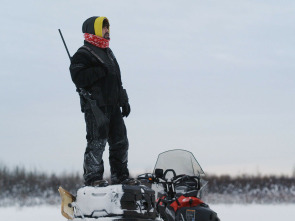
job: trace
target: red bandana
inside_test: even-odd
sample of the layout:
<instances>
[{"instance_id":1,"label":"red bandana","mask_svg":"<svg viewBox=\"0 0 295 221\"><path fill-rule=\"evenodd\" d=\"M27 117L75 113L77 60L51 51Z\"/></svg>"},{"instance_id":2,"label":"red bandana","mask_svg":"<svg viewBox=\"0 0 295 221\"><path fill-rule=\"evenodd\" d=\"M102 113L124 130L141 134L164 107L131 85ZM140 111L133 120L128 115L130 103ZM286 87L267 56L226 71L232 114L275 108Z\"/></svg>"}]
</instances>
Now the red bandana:
<instances>
[{"instance_id":1,"label":"red bandana","mask_svg":"<svg viewBox=\"0 0 295 221\"><path fill-rule=\"evenodd\" d=\"M109 42L110 40L104 38L91 34L88 33L84 33L84 35L85 41L86 41L100 48L108 48L109 46Z\"/></svg>"}]
</instances>

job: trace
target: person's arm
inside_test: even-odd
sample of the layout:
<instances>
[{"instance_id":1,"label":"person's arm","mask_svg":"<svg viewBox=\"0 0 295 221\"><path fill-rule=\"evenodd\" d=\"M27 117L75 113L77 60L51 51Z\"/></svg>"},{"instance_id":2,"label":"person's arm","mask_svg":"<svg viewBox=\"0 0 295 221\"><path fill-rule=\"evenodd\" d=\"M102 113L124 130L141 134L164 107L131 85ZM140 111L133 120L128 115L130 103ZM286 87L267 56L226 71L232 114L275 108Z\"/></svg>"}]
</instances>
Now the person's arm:
<instances>
[{"instance_id":1,"label":"person's arm","mask_svg":"<svg viewBox=\"0 0 295 221\"><path fill-rule=\"evenodd\" d=\"M119 102L120 107L122 107L122 116L124 117L128 117L131 111L131 106L130 108L129 100L126 89L123 88L122 80L121 79L121 74L119 70L119 84L120 84L119 87L120 87ZM114 60L116 64L117 64L119 69L120 70L119 66L115 58Z\"/></svg>"},{"instance_id":2,"label":"person's arm","mask_svg":"<svg viewBox=\"0 0 295 221\"><path fill-rule=\"evenodd\" d=\"M88 54L84 53L81 53L77 52L72 58L70 67L70 71L72 79L77 88L83 88L91 86L94 83L105 76L106 74L105 70L102 65L100 67L99 65L95 66L93 64L91 61L92 58Z\"/></svg>"}]
</instances>

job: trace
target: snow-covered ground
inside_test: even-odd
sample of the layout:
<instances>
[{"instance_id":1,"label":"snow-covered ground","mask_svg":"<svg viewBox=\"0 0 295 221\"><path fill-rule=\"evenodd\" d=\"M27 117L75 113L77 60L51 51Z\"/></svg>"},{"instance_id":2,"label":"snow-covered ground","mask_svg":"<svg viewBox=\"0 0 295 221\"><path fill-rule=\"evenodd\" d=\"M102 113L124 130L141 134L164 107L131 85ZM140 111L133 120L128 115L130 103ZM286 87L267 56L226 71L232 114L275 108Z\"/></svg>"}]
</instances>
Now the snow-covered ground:
<instances>
[{"instance_id":1,"label":"snow-covered ground","mask_svg":"<svg viewBox=\"0 0 295 221\"><path fill-rule=\"evenodd\" d=\"M283 217L289 217L288 220L291 217L295 217L295 204L283 205L257 205L211 205L211 208L217 212L219 216L222 221L255 221L255 220L259 221L263 220L272 221L282 220ZM67 220L60 214L60 208L57 206L41 206L39 207L14 207L0 208L0 214L1 220L18 221L63 221Z\"/></svg>"}]
</instances>

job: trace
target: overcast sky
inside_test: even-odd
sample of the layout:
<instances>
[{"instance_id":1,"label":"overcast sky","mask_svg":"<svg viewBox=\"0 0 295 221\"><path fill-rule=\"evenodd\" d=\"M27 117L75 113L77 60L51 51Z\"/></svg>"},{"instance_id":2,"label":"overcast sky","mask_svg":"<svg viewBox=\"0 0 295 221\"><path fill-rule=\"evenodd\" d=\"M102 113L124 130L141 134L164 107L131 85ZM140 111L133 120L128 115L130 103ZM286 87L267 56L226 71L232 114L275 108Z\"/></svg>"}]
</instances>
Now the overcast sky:
<instances>
[{"instance_id":1,"label":"overcast sky","mask_svg":"<svg viewBox=\"0 0 295 221\"><path fill-rule=\"evenodd\" d=\"M93 0L7 1L1 0L0 19L1 28L0 73L1 87L0 162L11 167L19 165L32 169L57 173L77 171L82 172L83 156L86 145L84 116L80 111L78 96L68 70L69 61L57 30L61 28L72 55L83 44L82 23L90 16L105 16L109 18L111 27L111 40L110 45L121 67L123 84L128 92L132 109L131 114L125 121L127 128L130 145L129 154L129 167L131 172L152 169L158 154L166 150L180 148L192 151L206 173L218 174L263 173L291 174L295 165L295 96L295 25L295 2L290 0L263 0L259 1L245 0L136 1L137 0L111 1ZM108 150L104 156L107 166Z\"/></svg>"}]
</instances>

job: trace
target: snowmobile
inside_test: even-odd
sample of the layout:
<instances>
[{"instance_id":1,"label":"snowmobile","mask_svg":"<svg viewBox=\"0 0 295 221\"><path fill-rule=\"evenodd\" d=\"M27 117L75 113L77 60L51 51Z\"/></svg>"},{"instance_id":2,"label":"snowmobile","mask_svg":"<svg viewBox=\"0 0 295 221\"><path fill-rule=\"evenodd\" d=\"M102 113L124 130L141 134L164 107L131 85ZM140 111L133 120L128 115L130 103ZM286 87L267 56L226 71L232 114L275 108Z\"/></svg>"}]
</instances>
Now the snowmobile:
<instances>
[{"instance_id":1,"label":"snowmobile","mask_svg":"<svg viewBox=\"0 0 295 221\"><path fill-rule=\"evenodd\" d=\"M148 173L137 176L139 180L146 180L153 185L152 188L157 191L157 199L155 207L161 218L165 221L220 221L217 215L217 213L210 209L208 205L201 200L203 190L207 183L203 178L205 174L201 167L191 152L177 149L164 152L159 155L153 173Z\"/></svg>"},{"instance_id":2,"label":"snowmobile","mask_svg":"<svg viewBox=\"0 0 295 221\"><path fill-rule=\"evenodd\" d=\"M194 157L190 152L183 150L171 150L160 154L156 163L155 168L153 173L147 173L138 176L138 180L147 181L147 185L111 185L104 187L97 187L85 186L78 189L76 197L61 187L59 189L62 200L61 209L62 215L69 220L78 221L86 220L93 221L113 221L117 220L128 221L211 221L219 221L216 213L210 209L208 205L201 200L201 194L205 183L202 178L204 172ZM157 201L154 199L157 191Z\"/></svg>"}]
</instances>

